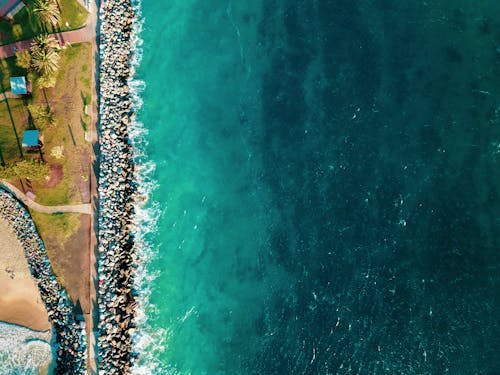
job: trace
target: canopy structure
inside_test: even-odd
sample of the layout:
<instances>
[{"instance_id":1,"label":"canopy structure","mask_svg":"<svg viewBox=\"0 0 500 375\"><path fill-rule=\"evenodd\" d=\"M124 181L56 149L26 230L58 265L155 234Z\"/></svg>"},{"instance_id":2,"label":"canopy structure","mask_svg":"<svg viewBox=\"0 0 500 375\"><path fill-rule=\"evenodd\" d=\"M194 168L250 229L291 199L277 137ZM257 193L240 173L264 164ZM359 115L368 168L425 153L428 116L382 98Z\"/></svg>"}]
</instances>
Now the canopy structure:
<instances>
[{"instance_id":1,"label":"canopy structure","mask_svg":"<svg viewBox=\"0 0 500 375\"><path fill-rule=\"evenodd\" d=\"M39 145L39 131L37 130L25 130L23 134L22 142L22 146L25 147L38 147Z\"/></svg>"},{"instance_id":2,"label":"canopy structure","mask_svg":"<svg viewBox=\"0 0 500 375\"><path fill-rule=\"evenodd\" d=\"M28 93L27 88L26 81L25 77L10 77L10 82L11 90L12 94L19 95L24 95Z\"/></svg>"}]
</instances>

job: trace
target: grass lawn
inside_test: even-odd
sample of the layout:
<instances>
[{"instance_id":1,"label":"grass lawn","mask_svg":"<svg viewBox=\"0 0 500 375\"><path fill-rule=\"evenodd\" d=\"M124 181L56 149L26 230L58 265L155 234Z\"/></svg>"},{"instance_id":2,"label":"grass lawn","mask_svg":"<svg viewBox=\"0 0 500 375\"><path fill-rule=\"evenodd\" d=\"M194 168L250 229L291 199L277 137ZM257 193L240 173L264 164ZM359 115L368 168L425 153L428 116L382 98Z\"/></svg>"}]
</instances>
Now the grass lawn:
<instances>
[{"instance_id":1,"label":"grass lawn","mask_svg":"<svg viewBox=\"0 0 500 375\"><path fill-rule=\"evenodd\" d=\"M75 203L87 202L85 193L88 189L88 182L90 170L89 158L90 150L90 145L85 142L86 117L84 113L84 96L90 96L90 88L86 85L91 79L91 70L83 68L91 62L91 47L89 43L74 44L65 50L61 59L61 68L58 75L56 87L46 90L47 99L56 116L57 125L44 131L44 160L50 164L62 166L63 178L55 187L48 187L42 182L38 182L33 185L39 197L39 203L49 205ZM45 95L37 95L32 102L36 104L45 104ZM63 148L63 158L55 157L55 148ZM41 91L34 87L34 91Z\"/></svg>"},{"instance_id":2,"label":"grass lawn","mask_svg":"<svg viewBox=\"0 0 500 375\"><path fill-rule=\"evenodd\" d=\"M90 43L73 44L61 52L60 68L55 87L44 91L39 89L33 83L32 96L24 101L23 99L8 99L0 102L0 150L5 161L10 162L17 161L21 158L15 135L21 140L23 132L28 128L28 115L27 104L44 105L49 105L55 113L57 124L42 131L44 145L42 149L43 157L53 170L53 175L51 181L32 181L32 186L38 203L48 205L76 204L89 201L89 184L91 145L85 142L85 131L89 124L89 117L84 114L84 106L91 96L90 84L92 79L90 65L92 56ZM15 66L15 58L0 59L0 81L5 87L9 77L13 73L22 75L24 72ZM27 152L23 150L24 157L39 158L39 152ZM17 181L13 181L17 186L22 188Z\"/></svg>"},{"instance_id":3,"label":"grass lawn","mask_svg":"<svg viewBox=\"0 0 500 375\"><path fill-rule=\"evenodd\" d=\"M9 44L14 42L31 38L43 32L43 28L37 16L33 13L32 8L33 1L29 1L30 6L22 8L14 17L14 21L12 24L6 21L0 20L0 45ZM64 31L76 29L83 27L87 18L88 12L77 0L58 0L61 16L61 21L60 28L55 30L48 26L48 32Z\"/></svg>"},{"instance_id":4,"label":"grass lawn","mask_svg":"<svg viewBox=\"0 0 500 375\"><path fill-rule=\"evenodd\" d=\"M32 181L31 184L38 203L46 205L59 205L89 202L90 196L89 180L91 171L92 146L85 141L84 122L90 120L84 113L84 102L91 99L92 66L92 52L90 43L82 43L69 46L61 52L60 68L55 87L42 91L33 84L32 97L25 101L18 99L7 99L19 134L27 127L27 104L49 105L55 114L57 125L43 130L43 158L52 168L56 166L61 173L57 181ZM88 223L90 219L79 214L43 214L31 211L32 216L46 247L51 264L59 281L66 286L71 298L75 301L79 300L86 309L89 305L89 271L88 238L89 230ZM0 102L0 145L5 156L12 160L20 159L17 145L5 102ZM13 60L3 64L6 71L10 71ZM10 181L19 187L19 181Z\"/></svg>"},{"instance_id":5,"label":"grass lawn","mask_svg":"<svg viewBox=\"0 0 500 375\"><path fill-rule=\"evenodd\" d=\"M60 263L57 260L59 254L63 253L65 241L78 230L80 223L80 214L64 213L66 214L49 214L37 213L30 209L30 213L35 222L40 235L46 245L48 255L55 273L60 281L64 284L64 280L61 275L63 274Z\"/></svg>"},{"instance_id":6,"label":"grass lawn","mask_svg":"<svg viewBox=\"0 0 500 375\"><path fill-rule=\"evenodd\" d=\"M90 104L92 99L92 47L90 43L72 44L61 51L60 69L58 73L56 87L42 91L33 83L31 96L24 99L16 98L8 98L4 100L3 90L0 90L0 147L1 155L7 163L18 161L21 157L17 141L28 127L28 104L50 106L56 117L56 125L41 130L43 141L42 156L52 169L50 180L31 181L31 188L36 196L35 201L45 205L54 205L75 204L90 201L90 176L92 172L92 145L85 141L85 132L90 124L90 118L84 114L85 104ZM61 283L66 286L69 294L74 302L80 301L85 311L89 311L90 301L89 297L90 277L89 259L90 237L90 217L78 214L55 214L51 215L31 212L34 221L46 246L48 255L55 273ZM0 83L9 92L9 77L13 75L25 75L26 71L17 67L14 57L0 60ZM27 180L9 181L26 192L28 188ZM40 158L39 152L29 153L22 149L25 158Z\"/></svg>"},{"instance_id":7,"label":"grass lawn","mask_svg":"<svg viewBox=\"0 0 500 375\"><path fill-rule=\"evenodd\" d=\"M10 91L10 77L15 76L26 76L26 69L21 68L16 65L16 57L11 57L0 60L0 94L6 91ZM0 95L0 101L3 97L3 95Z\"/></svg>"},{"instance_id":8,"label":"grass lawn","mask_svg":"<svg viewBox=\"0 0 500 375\"><path fill-rule=\"evenodd\" d=\"M22 138L22 131L26 128L25 124L27 123L27 113L23 102L19 100L14 101L12 100L8 100L9 107L5 101L0 102L0 150L5 162L17 161L21 159L21 154L18 146L17 139L21 144ZM9 113L9 109L15 122L13 126Z\"/></svg>"},{"instance_id":9,"label":"grass lawn","mask_svg":"<svg viewBox=\"0 0 500 375\"><path fill-rule=\"evenodd\" d=\"M82 6L81 3L76 0L58 0L59 5L61 14L61 30L63 31L76 29L84 26L88 15L88 12L85 7ZM66 26L65 22L68 22L68 26Z\"/></svg>"}]
</instances>

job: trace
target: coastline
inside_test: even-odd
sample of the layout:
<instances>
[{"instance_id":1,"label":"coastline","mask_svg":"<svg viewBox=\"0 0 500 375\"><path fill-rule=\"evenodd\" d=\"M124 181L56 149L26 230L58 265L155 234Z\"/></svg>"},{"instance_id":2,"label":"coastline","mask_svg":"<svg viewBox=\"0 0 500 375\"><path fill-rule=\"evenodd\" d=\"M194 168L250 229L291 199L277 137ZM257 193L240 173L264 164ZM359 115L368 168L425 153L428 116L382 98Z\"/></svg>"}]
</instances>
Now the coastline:
<instances>
[{"instance_id":1,"label":"coastline","mask_svg":"<svg viewBox=\"0 0 500 375\"><path fill-rule=\"evenodd\" d=\"M67 294L57 280L50 264L43 241L42 241L27 209L7 190L0 188L0 208L1 218L6 221L21 244L32 276L37 282L41 298L44 303L54 331L56 349L56 372L78 374L85 374L87 358L85 326L84 322L78 322L75 317L74 307Z\"/></svg>"},{"instance_id":2,"label":"coastline","mask_svg":"<svg viewBox=\"0 0 500 375\"><path fill-rule=\"evenodd\" d=\"M2 238L2 246L9 251L0 251L0 264L2 268L0 271L0 285L2 288L2 293L0 296L0 321L7 323L14 324L38 331L46 331L51 329L51 327L45 307L41 300L36 281L31 275L22 247L9 225L4 219L0 218L0 238Z\"/></svg>"},{"instance_id":3,"label":"coastline","mask_svg":"<svg viewBox=\"0 0 500 375\"><path fill-rule=\"evenodd\" d=\"M4 322L0 322L0 374L19 374L21 370L23 374L29 375L40 374L38 375L52 374L54 365L54 356L52 342L53 337L51 331L41 331L33 330L24 326Z\"/></svg>"},{"instance_id":4,"label":"coastline","mask_svg":"<svg viewBox=\"0 0 500 375\"><path fill-rule=\"evenodd\" d=\"M98 224L98 291L97 302L99 315L98 322L97 343L98 373L115 374L129 373L136 357L132 349L132 335L135 329L136 303L134 284L134 276L137 265L137 258L133 235L131 231L134 215L134 205L137 192L137 185L134 174L135 169L133 148L130 139L130 127L134 117L133 101L128 83L133 74L131 69L134 10L130 1L111 0L101 4L99 17L100 21L100 48L99 111L100 121L99 138L100 154L98 190L99 201Z\"/></svg>"}]
</instances>

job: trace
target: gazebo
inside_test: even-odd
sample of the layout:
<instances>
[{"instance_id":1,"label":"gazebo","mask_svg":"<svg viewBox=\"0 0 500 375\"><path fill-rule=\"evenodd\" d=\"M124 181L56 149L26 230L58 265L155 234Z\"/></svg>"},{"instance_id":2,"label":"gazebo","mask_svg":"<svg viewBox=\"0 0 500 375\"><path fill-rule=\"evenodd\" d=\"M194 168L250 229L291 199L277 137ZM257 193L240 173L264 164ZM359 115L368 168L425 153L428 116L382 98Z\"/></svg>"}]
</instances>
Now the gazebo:
<instances>
[{"instance_id":1,"label":"gazebo","mask_svg":"<svg viewBox=\"0 0 500 375\"><path fill-rule=\"evenodd\" d=\"M39 130L25 130L23 134L22 142L22 146L30 150L34 150L39 149L40 145L39 136Z\"/></svg>"},{"instance_id":2,"label":"gazebo","mask_svg":"<svg viewBox=\"0 0 500 375\"><path fill-rule=\"evenodd\" d=\"M24 95L28 94L28 90L26 80L24 76L19 76L21 77L10 77L10 82L11 90L12 94L17 95Z\"/></svg>"}]
</instances>

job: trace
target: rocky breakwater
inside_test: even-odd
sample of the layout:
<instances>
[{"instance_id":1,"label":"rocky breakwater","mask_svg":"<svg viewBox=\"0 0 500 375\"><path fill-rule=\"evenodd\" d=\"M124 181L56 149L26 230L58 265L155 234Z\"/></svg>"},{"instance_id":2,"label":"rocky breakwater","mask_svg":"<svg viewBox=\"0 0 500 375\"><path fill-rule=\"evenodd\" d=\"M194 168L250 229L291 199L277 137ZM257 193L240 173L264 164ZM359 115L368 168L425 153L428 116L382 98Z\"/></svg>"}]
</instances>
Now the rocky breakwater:
<instances>
[{"instance_id":1,"label":"rocky breakwater","mask_svg":"<svg viewBox=\"0 0 500 375\"><path fill-rule=\"evenodd\" d=\"M66 292L58 282L53 272L43 243L27 209L7 191L0 188L0 216L8 222L22 245L32 275L37 282L41 297L45 305L56 336L57 347L55 374L86 374L87 356L85 326L83 321L79 322L75 317L74 305L70 301Z\"/></svg>"},{"instance_id":2,"label":"rocky breakwater","mask_svg":"<svg viewBox=\"0 0 500 375\"><path fill-rule=\"evenodd\" d=\"M98 274L99 279L98 300L99 320L98 324L97 345L99 374L124 374L129 373L135 358L132 348L132 335L136 310L136 304L133 290L136 261L133 237L130 230L132 225L136 187L134 172L133 150L129 138L129 129L133 114L133 107L128 85L131 74L131 40L134 16L134 12L129 0L108 0L101 3L100 16L100 122L100 166L98 191L99 195Z\"/></svg>"}]
</instances>

